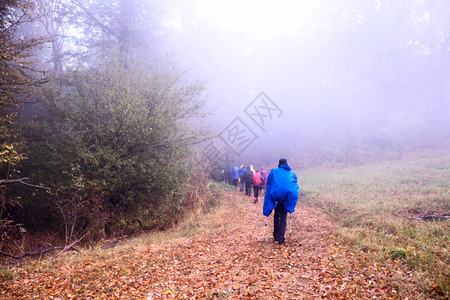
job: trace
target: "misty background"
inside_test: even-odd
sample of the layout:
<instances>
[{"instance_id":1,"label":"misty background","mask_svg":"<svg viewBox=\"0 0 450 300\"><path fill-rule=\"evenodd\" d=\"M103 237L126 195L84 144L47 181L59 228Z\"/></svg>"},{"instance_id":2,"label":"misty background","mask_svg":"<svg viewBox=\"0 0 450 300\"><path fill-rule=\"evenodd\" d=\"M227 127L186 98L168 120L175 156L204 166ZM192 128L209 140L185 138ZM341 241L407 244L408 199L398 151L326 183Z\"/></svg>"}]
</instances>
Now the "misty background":
<instances>
[{"instance_id":1,"label":"misty background","mask_svg":"<svg viewBox=\"0 0 450 300\"><path fill-rule=\"evenodd\" d=\"M64 24L53 33L61 45L55 56L54 40L44 61L59 60L60 69L67 68L81 57L95 53L95 46L111 39L125 40L127 55L145 60L170 61L184 71L183 77L189 80L198 80L204 83L206 104L204 110L212 113L202 124L209 128L213 136L218 136L238 116L258 137L243 151L233 151L221 138L215 138L214 143L232 164L274 164L278 157L288 157L295 167L361 163L367 160L381 158L401 158L405 151L442 145L450 136L450 66L449 59L450 43L450 3L444 0L428 1L423 0L407 1L376 0L363 2L354 0L332 1L327 0L313 1L230 1L130 0L113 3L98 1L41 1L44 12L50 5L63 7L53 18ZM282 116L271 118L263 131L243 111L262 91L282 110ZM108 27L111 16L114 12L119 19L111 30L119 30L115 36ZM206 143L199 146L200 152L205 151Z\"/></svg>"},{"instance_id":2,"label":"misty background","mask_svg":"<svg viewBox=\"0 0 450 300\"><path fill-rule=\"evenodd\" d=\"M448 55L450 48L450 3L446 1L376 1L191 1L187 4L181 1L165 1L162 22L164 33L156 41L158 55L169 55L191 76L204 80L207 91L207 108L215 113L210 120L213 129L219 133L238 115L259 137L238 157L219 139L215 142L237 163L274 164L278 157L286 156L298 167L325 163L355 163L379 157L401 157L404 151L441 144L450 135L450 67ZM270 121L264 133L242 110L263 92L284 111L281 116Z\"/></svg>"}]
</instances>

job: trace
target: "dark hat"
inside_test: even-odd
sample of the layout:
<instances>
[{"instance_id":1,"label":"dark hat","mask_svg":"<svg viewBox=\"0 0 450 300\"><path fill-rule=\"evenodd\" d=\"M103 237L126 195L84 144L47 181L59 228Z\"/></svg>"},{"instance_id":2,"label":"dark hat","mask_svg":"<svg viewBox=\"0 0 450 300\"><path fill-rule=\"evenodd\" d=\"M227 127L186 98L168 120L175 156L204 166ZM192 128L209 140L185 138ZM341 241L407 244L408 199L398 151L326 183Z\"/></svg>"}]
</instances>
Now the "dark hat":
<instances>
[{"instance_id":1,"label":"dark hat","mask_svg":"<svg viewBox=\"0 0 450 300\"><path fill-rule=\"evenodd\" d=\"M279 165L277 166L280 166L284 164L287 165L288 164L286 159L284 158L280 158L279 161Z\"/></svg>"}]
</instances>

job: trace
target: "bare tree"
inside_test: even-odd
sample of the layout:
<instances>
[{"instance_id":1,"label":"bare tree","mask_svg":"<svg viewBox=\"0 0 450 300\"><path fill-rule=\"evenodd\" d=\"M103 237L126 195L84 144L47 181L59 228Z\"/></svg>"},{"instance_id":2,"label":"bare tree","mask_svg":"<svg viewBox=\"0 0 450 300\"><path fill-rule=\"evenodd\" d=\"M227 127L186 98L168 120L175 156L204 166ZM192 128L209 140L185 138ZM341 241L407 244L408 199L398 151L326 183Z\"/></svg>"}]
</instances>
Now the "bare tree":
<instances>
[{"instance_id":1,"label":"bare tree","mask_svg":"<svg viewBox=\"0 0 450 300\"><path fill-rule=\"evenodd\" d=\"M39 21L44 27L46 33L50 39L52 54L53 70L56 72L63 72L63 57L64 45L66 41L69 29L71 25L69 21L69 9L64 0L37 0L36 5L39 11L40 15Z\"/></svg>"}]
</instances>

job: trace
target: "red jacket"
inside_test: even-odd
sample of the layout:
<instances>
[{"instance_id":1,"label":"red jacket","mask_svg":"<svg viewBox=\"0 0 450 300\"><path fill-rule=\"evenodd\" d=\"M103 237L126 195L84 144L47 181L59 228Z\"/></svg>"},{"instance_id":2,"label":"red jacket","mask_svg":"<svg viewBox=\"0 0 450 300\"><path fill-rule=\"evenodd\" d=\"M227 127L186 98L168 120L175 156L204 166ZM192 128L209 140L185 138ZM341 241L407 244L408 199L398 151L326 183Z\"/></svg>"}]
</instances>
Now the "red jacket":
<instances>
[{"instance_id":1,"label":"red jacket","mask_svg":"<svg viewBox=\"0 0 450 300\"><path fill-rule=\"evenodd\" d=\"M263 179L260 172L255 172L253 175L253 185L261 185L263 180Z\"/></svg>"}]
</instances>

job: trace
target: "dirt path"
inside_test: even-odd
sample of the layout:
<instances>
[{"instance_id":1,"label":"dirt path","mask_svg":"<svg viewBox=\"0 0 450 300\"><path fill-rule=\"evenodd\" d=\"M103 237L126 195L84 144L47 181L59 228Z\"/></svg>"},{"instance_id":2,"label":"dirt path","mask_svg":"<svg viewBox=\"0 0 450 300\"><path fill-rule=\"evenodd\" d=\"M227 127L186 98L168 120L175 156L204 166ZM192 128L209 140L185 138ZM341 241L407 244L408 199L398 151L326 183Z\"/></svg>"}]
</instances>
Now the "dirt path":
<instances>
[{"instance_id":1,"label":"dirt path","mask_svg":"<svg viewBox=\"0 0 450 300\"><path fill-rule=\"evenodd\" d=\"M195 235L194 237L177 239L158 244L141 244L102 252L88 251L73 258L69 261L59 258L50 262L37 262L27 268L13 268L14 280L0 282L0 299L26 299L35 297L41 299L86 298L105 299L128 298L143 299L237 299L291 299L346 298L353 299L396 298L396 286L390 282L399 274L400 267L394 266L389 270L379 265L366 266L359 264L352 251L336 242L333 233L333 226L323 214L301 205L297 207L292 224L292 234L286 233L286 244L282 247L272 241L273 220L269 218L265 241L262 241L265 219L262 215L262 203L253 204L250 198L238 195L230 195L226 209L211 219L211 225L221 229Z\"/></svg>"}]
</instances>

